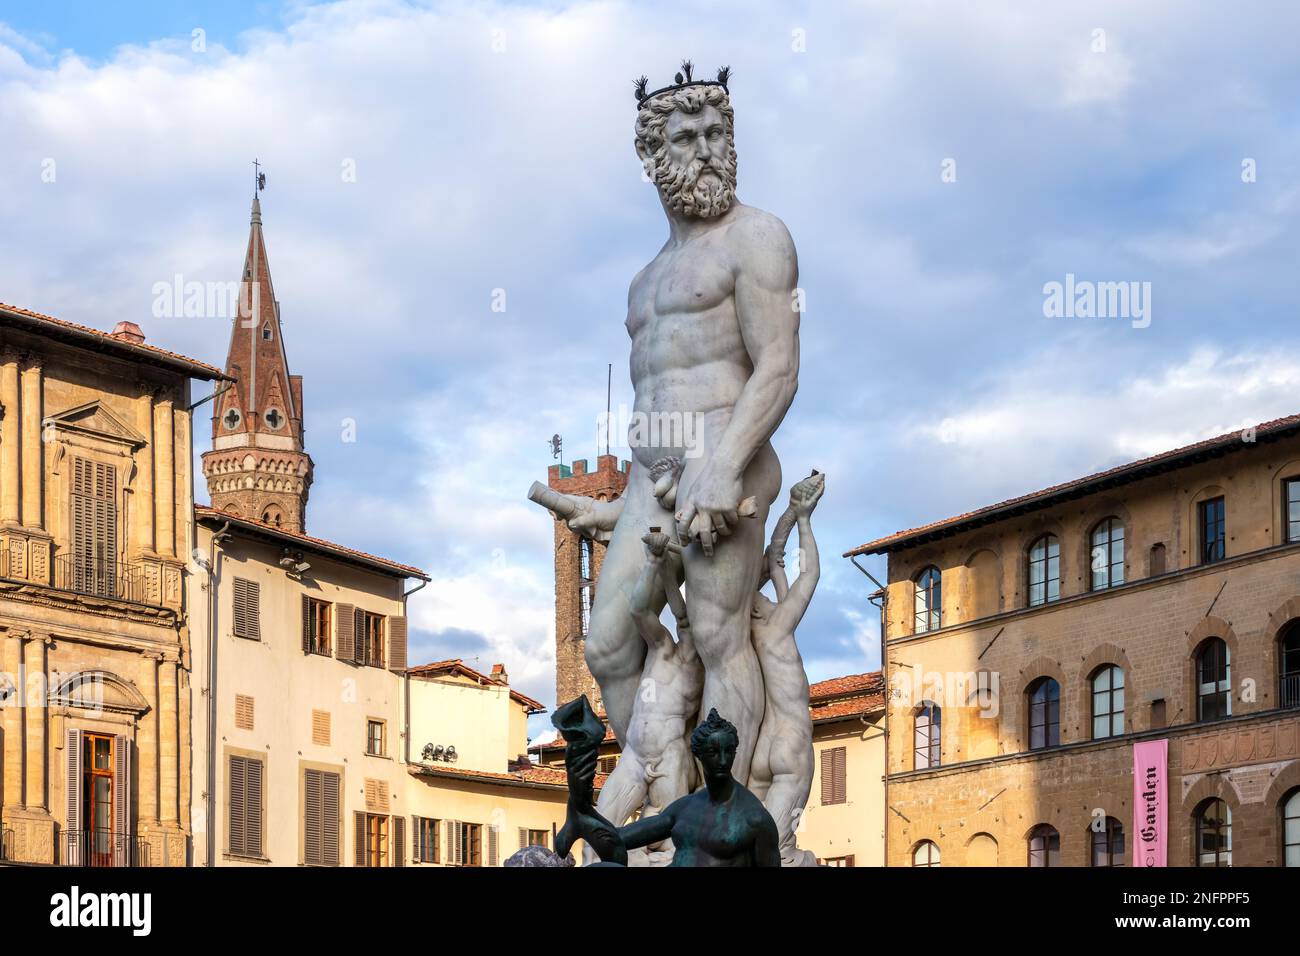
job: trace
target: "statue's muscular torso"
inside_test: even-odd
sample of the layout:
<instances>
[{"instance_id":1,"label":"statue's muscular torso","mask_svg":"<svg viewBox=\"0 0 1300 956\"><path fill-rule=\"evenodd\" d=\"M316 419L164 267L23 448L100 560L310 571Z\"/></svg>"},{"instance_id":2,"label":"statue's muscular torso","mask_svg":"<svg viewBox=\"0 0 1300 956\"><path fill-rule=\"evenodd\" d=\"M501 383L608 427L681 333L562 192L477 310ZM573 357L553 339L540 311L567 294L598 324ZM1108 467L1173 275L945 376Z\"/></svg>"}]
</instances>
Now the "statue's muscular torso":
<instances>
[{"instance_id":1,"label":"statue's muscular torso","mask_svg":"<svg viewBox=\"0 0 1300 956\"><path fill-rule=\"evenodd\" d=\"M735 300L736 278L753 236L775 230L785 233L785 226L769 213L738 203L716 221L707 221L689 238L679 242L669 241L631 283L626 324L631 340L631 376L635 392L635 411L642 413L699 414L701 449L706 455L729 420L733 408L753 370L740 325ZM658 444L632 448L639 461L647 467L664 455L695 457L662 432Z\"/></svg>"}]
</instances>

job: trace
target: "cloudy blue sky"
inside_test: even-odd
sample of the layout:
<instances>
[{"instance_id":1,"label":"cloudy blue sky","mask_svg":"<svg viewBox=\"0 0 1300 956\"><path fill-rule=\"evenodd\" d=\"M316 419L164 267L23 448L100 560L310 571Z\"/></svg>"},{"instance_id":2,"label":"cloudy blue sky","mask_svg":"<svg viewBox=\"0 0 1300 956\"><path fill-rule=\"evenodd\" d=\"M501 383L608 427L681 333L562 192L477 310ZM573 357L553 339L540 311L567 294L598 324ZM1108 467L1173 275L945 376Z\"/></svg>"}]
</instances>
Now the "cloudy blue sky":
<instances>
[{"instance_id":1,"label":"cloudy blue sky","mask_svg":"<svg viewBox=\"0 0 1300 956\"><path fill-rule=\"evenodd\" d=\"M627 282L661 245L666 225L632 153L633 76L667 82L680 58L733 67L741 199L780 214L796 238L806 296L801 390L776 442L790 477L816 467L829 474L818 525L823 552L837 554L867 539L1300 408L1298 213L1300 206L1300 8L1289 2L1009 2L663 3L141 2L124 7L88 2L0 4L0 300L103 328L131 318L158 344L220 363L229 331L221 318L155 318L152 287L162 280L233 281L242 262L253 156L266 164L265 228L293 369L305 376L308 445L318 465L308 522L315 533L425 567L435 580L413 600L414 661L456 654L485 666L505 660L517 687L553 702L551 525L522 495L551 462L545 439L562 432L567 459L592 456L608 361L615 364L614 403L630 401L623 322ZM813 679L879 666L867 579L834 557L799 637ZM1066 278L1151 283L1151 323L1043 316L1043 285ZM343 420L357 420L358 442L341 441ZM495 289L506 291L506 311L492 311Z\"/></svg>"}]
</instances>

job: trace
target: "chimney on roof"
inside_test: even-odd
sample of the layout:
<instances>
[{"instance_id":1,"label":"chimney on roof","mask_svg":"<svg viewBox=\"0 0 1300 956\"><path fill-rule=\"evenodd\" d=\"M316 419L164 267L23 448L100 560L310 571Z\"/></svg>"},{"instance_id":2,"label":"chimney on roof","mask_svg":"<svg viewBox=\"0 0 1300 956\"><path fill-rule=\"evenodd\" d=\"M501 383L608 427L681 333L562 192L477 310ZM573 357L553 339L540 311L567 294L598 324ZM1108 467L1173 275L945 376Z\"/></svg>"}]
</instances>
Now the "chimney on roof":
<instances>
[{"instance_id":1,"label":"chimney on roof","mask_svg":"<svg viewBox=\"0 0 1300 956\"><path fill-rule=\"evenodd\" d=\"M145 336L141 329L136 323L128 321L119 321L109 335L120 340L139 345L145 343Z\"/></svg>"},{"instance_id":2,"label":"chimney on roof","mask_svg":"<svg viewBox=\"0 0 1300 956\"><path fill-rule=\"evenodd\" d=\"M503 663L495 663L492 668L491 675L492 679L502 684L508 685L508 675Z\"/></svg>"}]
</instances>

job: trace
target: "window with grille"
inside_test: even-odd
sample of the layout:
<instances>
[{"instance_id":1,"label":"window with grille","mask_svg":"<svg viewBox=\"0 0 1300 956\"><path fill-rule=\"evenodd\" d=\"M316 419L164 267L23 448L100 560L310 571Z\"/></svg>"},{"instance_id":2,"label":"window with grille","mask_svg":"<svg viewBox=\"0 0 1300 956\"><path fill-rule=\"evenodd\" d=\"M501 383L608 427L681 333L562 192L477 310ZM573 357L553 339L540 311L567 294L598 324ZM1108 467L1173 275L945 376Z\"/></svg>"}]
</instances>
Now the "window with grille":
<instances>
[{"instance_id":1,"label":"window with grille","mask_svg":"<svg viewBox=\"0 0 1300 956\"><path fill-rule=\"evenodd\" d=\"M103 596L117 596L117 563L118 537L116 499L116 470L114 466L75 456L72 462L71 505L71 587L78 592Z\"/></svg>"},{"instance_id":2,"label":"window with grille","mask_svg":"<svg viewBox=\"0 0 1300 956\"><path fill-rule=\"evenodd\" d=\"M332 628L332 604L316 599L303 595L303 653L331 656L332 652L331 632Z\"/></svg>"},{"instance_id":3,"label":"window with grille","mask_svg":"<svg viewBox=\"0 0 1300 956\"><path fill-rule=\"evenodd\" d=\"M367 751L368 755L381 756L386 755L385 731L386 727L385 722L381 720L367 719Z\"/></svg>"},{"instance_id":4,"label":"window with grille","mask_svg":"<svg viewBox=\"0 0 1300 956\"><path fill-rule=\"evenodd\" d=\"M841 746L822 750L820 754L821 789L821 804L826 805L846 803L846 748Z\"/></svg>"},{"instance_id":5,"label":"window with grille","mask_svg":"<svg viewBox=\"0 0 1300 956\"><path fill-rule=\"evenodd\" d=\"M305 769L303 782L304 796L303 824L304 828L304 863L309 865L334 866L339 865L339 819L341 776L337 773L314 769Z\"/></svg>"},{"instance_id":6,"label":"window with grille","mask_svg":"<svg viewBox=\"0 0 1300 956\"><path fill-rule=\"evenodd\" d=\"M1117 517L1108 517L1094 527L1091 537L1091 590L1100 590L1123 584L1125 579L1124 568L1124 526Z\"/></svg>"},{"instance_id":7,"label":"window with grille","mask_svg":"<svg viewBox=\"0 0 1300 956\"><path fill-rule=\"evenodd\" d=\"M423 863L439 863L439 849L440 821L432 818L414 817L413 833L415 862Z\"/></svg>"},{"instance_id":8,"label":"window with grille","mask_svg":"<svg viewBox=\"0 0 1300 956\"><path fill-rule=\"evenodd\" d=\"M1095 672L1092 681L1092 738L1101 739L1124 734L1124 673L1122 668L1114 665L1106 665Z\"/></svg>"},{"instance_id":9,"label":"window with grille","mask_svg":"<svg viewBox=\"0 0 1300 956\"><path fill-rule=\"evenodd\" d=\"M594 597L593 543L589 538L580 538L579 547L580 564L579 573L580 633L583 638L587 636L589 629L591 610Z\"/></svg>"},{"instance_id":10,"label":"window with grille","mask_svg":"<svg viewBox=\"0 0 1300 956\"><path fill-rule=\"evenodd\" d=\"M246 756L230 755L228 765L228 853L232 856L259 858L263 857L263 760Z\"/></svg>"},{"instance_id":11,"label":"window with grille","mask_svg":"<svg viewBox=\"0 0 1300 956\"><path fill-rule=\"evenodd\" d=\"M1091 867L1122 867L1124 855L1124 831L1122 823L1116 818L1108 816L1090 829Z\"/></svg>"},{"instance_id":12,"label":"window with grille","mask_svg":"<svg viewBox=\"0 0 1300 956\"><path fill-rule=\"evenodd\" d=\"M1060 841L1059 832L1049 824L1040 824L1031 831L1028 843L1028 865L1033 868L1052 867L1060 867Z\"/></svg>"},{"instance_id":13,"label":"window with grille","mask_svg":"<svg viewBox=\"0 0 1300 956\"><path fill-rule=\"evenodd\" d=\"M1029 706L1029 737L1031 750L1041 749L1058 746L1060 742L1059 727L1060 688L1058 682L1049 677L1041 677L1029 686L1027 694Z\"/></svg>"},{"instance_id":14,"label":"window with grille","mask_svg":"<svg viewBox=\"0 0 1300 956\"><path fill-rule=\"evenodd\" d=\"M1029 606L1035 606L1058 600L1060 595L1060 548L1058 539L1054 535L1048 534L1040 537L1031 546L1029 560Z\"/></svg>"},{"instance_id":15,"label":"window with grille","mask_svg":"<svg viewBox=\"0 0 1300 956\"><path fill-rule=\"evenodd\" d=\"M1225 499L1221 496L1202 502L1198 504L1201 548L1201 563L1211 563L1222 560L1226 555L1226 530Z\"/></svg>"},{"instance_id":16,"label":"window with grille","mask_svg":"<svg viewBox=\"0 0 1300 956\"><path fill-rule=\"evenodd\" d=\"M914 720L914 769L925 769L941 766L941 709L931 701L925 701L916 713Z\"/></svg>"},{"instance_id":17,"label":"window with grille","mask_svg":"<svg viewBox=\"0 0 1300 956\"><path fill-rule=\"evenodd\" d=\"M1196 819L1196 866L1201 867L1230 867L1232 863L1232 829L1231 810L1222 799L1212 798L1203 802L1198 808Z\"/></svg>"},{"instance_id":18,"label":"window with grille","mask_svg":"<svg viewBox=\"0 0 1300 956\"><path fill-rule=\"evenodd\" d=\"M1198 720L1216 720L1231 715L1230 650L1221 638L1211 638L1202 645L1197 657L1196 665L1198 689L1197 710Z\"/></svg>"},{"instance_id":19,"label":"window with grille","mask_svg":"<svg viewBox=\"0 0 1300 956\"><path fill-rule=\"evenodd\" d=\"M915 633L921 633L938 629L941 625L942 602L941 597L941 575L938 567L927 567L917 578L915 584Z\"/></svg>"},{"instance_id":20,"label":"window with grille","mask_svg":"<svg viewBox=\"0 0 1300 956\"><path fill-rule=\"evenodd\" d=\"M233 632L236 637L260 641L260 587L258 583L247 579L235 577L233 584Z\"/></svg>"}]
</instances>

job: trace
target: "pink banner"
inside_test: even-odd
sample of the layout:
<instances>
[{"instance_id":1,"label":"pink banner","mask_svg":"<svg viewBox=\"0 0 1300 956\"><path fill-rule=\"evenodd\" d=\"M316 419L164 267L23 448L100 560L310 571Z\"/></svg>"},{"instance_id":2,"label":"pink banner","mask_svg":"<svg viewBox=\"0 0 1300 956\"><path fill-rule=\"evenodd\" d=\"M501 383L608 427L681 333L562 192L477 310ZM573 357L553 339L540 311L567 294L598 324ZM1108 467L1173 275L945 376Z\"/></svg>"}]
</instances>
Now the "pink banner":
<instances>
[{"instance_id":1,"label":"pink banner","mask_svg":"<svg viewBox=\"0 0 1300 956\"><path fill-rule=\"evenodd\" d=\"M1134 746L1134 832L1132 846L1132 865L1136 867L1167 867L1167 828L1168 824L1167 773L1168 739L1159 740L1138 742Z\"/></svg>"}]
</instances>

